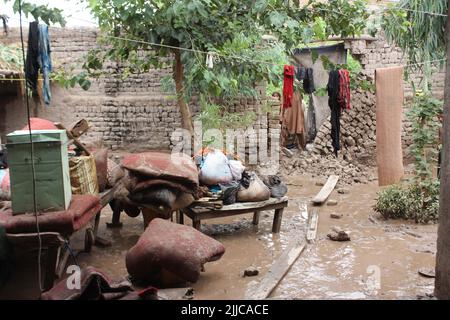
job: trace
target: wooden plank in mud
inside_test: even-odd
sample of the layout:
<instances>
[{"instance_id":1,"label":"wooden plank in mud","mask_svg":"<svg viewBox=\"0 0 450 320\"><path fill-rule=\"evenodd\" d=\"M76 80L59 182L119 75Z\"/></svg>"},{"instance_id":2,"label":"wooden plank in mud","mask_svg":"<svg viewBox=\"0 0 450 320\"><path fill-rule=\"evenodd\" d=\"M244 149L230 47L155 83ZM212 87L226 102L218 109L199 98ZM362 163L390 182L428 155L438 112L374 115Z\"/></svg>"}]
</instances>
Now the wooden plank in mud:
<instances>
[{"instance_id":1,"label":"wooden plank in mud","mask_svg":"<svg viewBox=\"0 0 450 320\"><path fill-rule=\"evenodd\" d=\"M260 283L253 291L247 294L246 299L255 300L260 300L265 299L270 296L270 295L287 273L293 264L304 250L306 243L303 239L295 239L290 245L281 255L274 263Z\"/></svg>"},{"instance_id":2,"label":"wooden plank in mud","mask_svg":"<svg viewBox=\"0 0 450 320\"><path fill-rule=\"evenodd\" d=\"M306 235L306 238L308 242L309 243L313 242L316 238L317 234L318 222L318 218L319 220L317 209L313 209L312 214L309 220L308 224L307 228L308 227Z\"/></svg>"},{"instance_id":3,"label":"wooden plank in mud","mask_svg":"<svg viewBox=\"0 0 450 320\"><path fill-rule=\"evenodd\" d=\"M331 175L328 179L326 183L318 194L313 198L312 202L317 205L323 204L328 198L334 189L339 179L339 176L333 175Z\"/></svg>"}]
</instances>

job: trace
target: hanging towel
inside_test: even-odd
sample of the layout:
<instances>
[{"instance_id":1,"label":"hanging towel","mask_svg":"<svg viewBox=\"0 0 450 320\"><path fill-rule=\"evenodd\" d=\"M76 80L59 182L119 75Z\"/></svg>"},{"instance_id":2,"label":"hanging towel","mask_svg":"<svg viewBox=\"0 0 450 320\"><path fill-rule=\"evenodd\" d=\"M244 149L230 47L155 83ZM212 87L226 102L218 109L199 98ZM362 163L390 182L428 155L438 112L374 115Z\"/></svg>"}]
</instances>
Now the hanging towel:
<instances>
[{"instance_id":1,"label":"hanging towel","mask_svg":"<svg viewBox=\"0 0 450 320\"><path fill-rule=\"evenodd\" d=\"M331 112L331 126L332 126L331 130L332 146L333 146L335 155L337 156L340 149L340 123L341 107L338 101L339 93L339 72L335 70L332 70L329 75L329 80L327 86L327 88L329 99L328 101Z\"/></svg>"},{"instance_id":2,"label":"hanging towel","mask_svg":"<svg viewBox=\"0 0 450 320\"><path fill-rule=\"evenodd\" d=\"M297 68L296 75L297 80L302 81L303 81L303 88L305 92L305 93L310 94L314 92L315 90L314 79L313 74L313 70L312 68L308 68L300 67L302 68Z\"/></svg>"},{"instance_id":3,"label":"hanging towel","mask_svg":"<svg viewBox=\"0 0 450 320\"><path fill-rule=\"evenodd\" d=\"M38 60L39 54L39 31L38 22L34 21L35 22L30 22L29 27L27 54L25 68L26 79L28 86L33 93L33 94L37 94L37 84L39 68L39 64Z\"/></svg>"},{"instance_id":4,"label":"hanging towel","mask_svg":"<svg viewBox=\"0 0 450 320\"><path fill-rule=\"evenodd\" d=\"M51 100L50 77L50 73L52 70L52 68L50 42L48 30L48 26L39 24L39 42L38 46L39 50L39 54L38 58L39 66L43 75L43 95L45 104L49 105Z\"/></svg>"},{"instance_id":5,"label":"hanging towel","mask_svg":"<svg viewBox=\"0 0 450 320\"><path fill-rule=\"evenodd\" d=\"M290 65L285 65L284 68L284 73L283 94L283 108L290 108L292 105L292 101L294 86L293 88L295 70L294 66Z\"/></svg>"},{"instance_id":6,"label":"hanging towel","mask_svg":"<svg viewBox=\"0 0 450 320\"><path fill-rule=\"evenodd\" d=\"M342 110L351 108L350 99L350 74L348 70L342 69L340 70L339 71L339 93L338 100Z\"/></svg>"},{"instance_id":7,"label":"hanging towel","mask_svg":"<svg viewBox=\"0 0 450 320\"><path fill-rule=\"evenodd\" d=\"M388 68L376 69L375 78L376 76L376 136L377 154L378 174L379 186L384 186L396 183L400 181L404 174L402 145L401 140L404 92L403 83L403 67L392 67Z\"/></svg>"}]
</instances>

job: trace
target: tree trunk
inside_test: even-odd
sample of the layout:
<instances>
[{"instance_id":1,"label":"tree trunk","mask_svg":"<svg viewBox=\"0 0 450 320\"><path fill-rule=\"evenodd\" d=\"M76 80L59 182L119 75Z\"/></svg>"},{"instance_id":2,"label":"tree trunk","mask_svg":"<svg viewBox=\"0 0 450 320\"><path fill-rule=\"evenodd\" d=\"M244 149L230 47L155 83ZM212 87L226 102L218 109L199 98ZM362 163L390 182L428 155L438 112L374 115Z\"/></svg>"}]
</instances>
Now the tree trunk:
<instances>
[{"instance_id":1,"label":"tree trunk","mask_svg":"<svg viewBox=\"0 0 450 320\"><path fill-rule=\"evenodd\" d=\"M435 296L439 299L450 299L450 191L450 103L450 15L447 15L447 22L446 32L447 40L447 55L445 85L445 96L443 120L443 142L441 168L440 208L437 246L436 265ZM450 0L448 0L448 8L450 8Z\"/></svg>"},{"instance_id":2,"label":"tree trunk","mask_svg":"<svg viewBox=\"0 0 450 320\"><path fill-rule=\"evenodd\" d=\"M192 135L194 131L193 127L193 123L190 110L188 105L184 99L185 98L184 91L183 76L184 70L183 65L181 59L181 53L179 49L175 49L174 52L175 56L175 60L173 64L173 76L175 83L176 87L177 101L180 111L182 119L182 128L188 130Z\"/></svg>"}]
</instances>

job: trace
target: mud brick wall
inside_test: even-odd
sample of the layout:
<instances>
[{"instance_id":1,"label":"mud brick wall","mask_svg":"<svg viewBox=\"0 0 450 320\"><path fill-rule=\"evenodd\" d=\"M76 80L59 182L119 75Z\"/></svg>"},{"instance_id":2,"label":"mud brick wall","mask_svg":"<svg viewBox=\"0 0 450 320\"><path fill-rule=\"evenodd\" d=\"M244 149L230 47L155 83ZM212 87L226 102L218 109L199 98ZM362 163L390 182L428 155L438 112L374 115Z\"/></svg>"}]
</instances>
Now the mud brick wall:
<instances>
[{"instance_id":1,"label":"mud brick wall","mask_svg":"<svg viewBox=\"0 0 450 320\"><path fill-rule=\"evenodd\" d=\"M86 91L77 86L68 90L62 89L56 84L52 84L52 90L53 98L50 106L45 106L39 101L33 102L33 116L43 117L53 121L61 122L67 125L81 118L85 118L91 123L91 128L87 135L82 137L85 142L101 141L108 147L114 150L120 149L137 150L167 149L171 148L171 135L176 129L181 127L181 117L173 95L165 92L161 86L161 79L171 74L171 65L163 69L153 69L146 73L132 74L122 80L122 67L116 63L107 63L104 67L104 75L98 79L93 81L90 89ZM97 47L98 30L94 28L75 28L65 29L50 27L50 33L53 63L57 66L62 66L74 72L80 71L88 50ZM22 127L26 124L26 110L24 101L21 96L1 98L0 111L3 123L0 134L3 138L7 133ZM250 98L242 98L235 101L232 107L234 112L257 111L263 106L264 100ZM21 40L18 28L12 28L9 37L1 36L0 41L4 43L17 43ZM267 121L258 121L254 124L254 128L267 127ZM191 108L194 115L199 111L194 98ZM266 95L263 87L258 87L262 97ZM24 30L26 36L28 31Z\"/></svg>"}]
</instances>

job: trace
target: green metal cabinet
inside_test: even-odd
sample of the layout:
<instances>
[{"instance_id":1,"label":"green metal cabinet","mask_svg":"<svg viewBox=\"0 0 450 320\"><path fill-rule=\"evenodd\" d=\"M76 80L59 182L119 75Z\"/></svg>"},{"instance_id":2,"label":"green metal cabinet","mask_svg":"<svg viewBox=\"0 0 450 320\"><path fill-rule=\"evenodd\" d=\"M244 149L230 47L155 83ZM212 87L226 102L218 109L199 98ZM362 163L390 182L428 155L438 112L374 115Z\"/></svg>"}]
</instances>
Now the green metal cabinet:
<instances>
[{"instance_id":1,"label":"green metal cabinet","mask_svg":"<svg viewBox=\"0 0 450 320\"><path fill-rule=\"evenodd\" d=\"M67 147L68 141L67 135L65 130L33 130L32 135L34 154L37 210L42 211L55 211L68 209L71 199L71 189ZM33 204L33 178L31 160L31 153L30 136L28 131L15 131L7 136L8 164L9 164L11 188L11 197L13 214L17 214L34 211Z\"/></svg>"}]
</instances>

